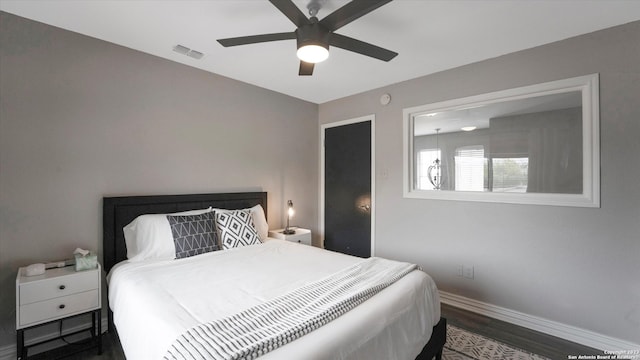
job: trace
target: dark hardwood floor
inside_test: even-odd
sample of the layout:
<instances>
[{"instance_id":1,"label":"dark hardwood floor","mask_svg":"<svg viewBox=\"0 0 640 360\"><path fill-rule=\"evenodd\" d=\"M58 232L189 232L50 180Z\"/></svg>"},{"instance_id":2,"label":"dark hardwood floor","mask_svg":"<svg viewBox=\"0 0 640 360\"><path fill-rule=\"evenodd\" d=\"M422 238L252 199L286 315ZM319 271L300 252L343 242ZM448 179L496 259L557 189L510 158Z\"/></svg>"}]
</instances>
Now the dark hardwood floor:
<instances>
[{"instance_id":1,"label":"dark hardwood floor","mask_svg":"<svg viewBox=\"0 0 640 360\"><path fill-rule=\"evenodd\" d=\"M448 324L488 337L518 348L553 359L567 359L569 355L602 355L601 351L521 327L444 304L442 304L442 316L447 318ZM29 359L42 360L62 359L67 360L124 360L125 358L118 339L113 332L103 334L103 354L98 356L95 348L82 351L82 345L68 345L68 348L37 355ZM69 348L79 350L76 354L65 356L60 355L64 350L68 352Z\"/></svg>"},{"instance_id":2,"label":"dark hardwood floor","mask_svg":"<svg viewBox=\"0 0 640 360\"><path fill-rule=\"evenodd\" d=\"M441 308L443 317L447 318L448 324L455 326L459 328L491 338L520 349L553 359L568 359L568 355L604 355L601 351L542 333L488 317L448 305L442 303Z\"/></svg>"},{"instance_id":3,"label":"dark hardwood floor","mask_svg":"<svg viewBox=\"0 0 640 360\"><path fill-rule=\"evenodd\" d=\"M124 360L126 359L116 334L115 336L113 332L103 333L102 339L103 343L103 351L101 355L97 355L97 348L91 346L92 344L82 341L46 352L34 355L33 357L29 356L29 360L55 360L59 359L64 360Z\"/></svg>"}]
</instances>

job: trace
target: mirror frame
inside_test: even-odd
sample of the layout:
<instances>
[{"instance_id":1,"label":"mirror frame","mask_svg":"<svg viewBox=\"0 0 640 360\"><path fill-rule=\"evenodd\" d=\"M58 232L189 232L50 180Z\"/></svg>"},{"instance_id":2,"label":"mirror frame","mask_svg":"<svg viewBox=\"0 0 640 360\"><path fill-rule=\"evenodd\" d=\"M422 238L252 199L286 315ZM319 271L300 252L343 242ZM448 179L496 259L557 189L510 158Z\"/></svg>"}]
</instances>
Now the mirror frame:
<instances>
[{"instance_id":1,"label":"mirror frame","mask_svg":"<svg viewBox=\"0 0 640 360\"><path fill-rule=\"evenodd\" d=\"M407 108L403 109L403 194L405 198L469 201L521 204L587 207L600 207L600 179L599 106L599 74L588 75L516 88ZM507 101L568 92L580 91L582 96L582 137L583 169L583 190L581 194L531 193L497 193L489 192L422 190L416 189L414 171L414 117L426 113L450 111Z\"/></svg>"}]
</instances>

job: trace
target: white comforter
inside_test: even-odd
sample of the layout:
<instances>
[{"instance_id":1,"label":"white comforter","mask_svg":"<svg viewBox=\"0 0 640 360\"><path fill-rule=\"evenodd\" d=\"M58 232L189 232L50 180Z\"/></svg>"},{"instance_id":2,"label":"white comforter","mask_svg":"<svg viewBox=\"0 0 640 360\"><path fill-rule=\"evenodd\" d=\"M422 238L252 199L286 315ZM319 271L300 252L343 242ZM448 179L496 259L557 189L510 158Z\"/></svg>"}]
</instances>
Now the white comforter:
<instances>
[{"instance_id":1,"label":"white comforter","mask_svg":"<svg viewBox=\"0 0 640 360\"><path fill-rule=\"evenodd\" d=\"M158 359L163 356L172 342L186 330L198 324L228 316L336 272L363 259L279 240L270 240L263 244L215 252L178 260L147 262L123 262L114 267L109 275L109 304L114 313L114 320L126 357L133 360ZM435 282L422 271L414 271L346 314L309 334L263 356L264 360L277 359L414 359L425 344L440 316L440 307Z\"/></svg>"}]
</instances>

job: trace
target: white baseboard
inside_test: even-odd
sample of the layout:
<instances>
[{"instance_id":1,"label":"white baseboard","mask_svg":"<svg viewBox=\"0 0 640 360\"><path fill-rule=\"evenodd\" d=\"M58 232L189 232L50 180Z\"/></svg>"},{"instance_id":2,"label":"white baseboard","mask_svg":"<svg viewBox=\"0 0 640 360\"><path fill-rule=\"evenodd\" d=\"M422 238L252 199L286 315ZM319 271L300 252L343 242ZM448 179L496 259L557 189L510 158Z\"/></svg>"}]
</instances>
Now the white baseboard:
<instances>
[{"instance_id":1,"label":"white baseboard","mask_svg":"<svg viewBox=\"0 0 640 360\"><path fill-rule=\"evenodd\" d=\"M11 344L0 347L0 360L15 360L17 357L17 350L16 343ZM37 337L26 340L25 341L26 344L35 343L55 338L58 336L58 332L41 335ZM66 329L65 333L70 333L81 329L86 327L86 326L91 323L87 322L87 323L82 324ZM102 325L102 331L103 333L107 331L108 323L107 317L103 317L101 327Z\"/></svg>"},{"instance_id":2,"label":"white baseboard","mask_svg":"<svg viewBox=\"0 0 640 360\"><path fill-rule=\"evenodd\" d=\"M640 349L640 344L636 344L628 341L607 336L587 330L553 321L512 310L476 300L445 292L439 291L441 302L456 307L530 329L600 350L635 350Z\"/></svg>"}]
</instances>

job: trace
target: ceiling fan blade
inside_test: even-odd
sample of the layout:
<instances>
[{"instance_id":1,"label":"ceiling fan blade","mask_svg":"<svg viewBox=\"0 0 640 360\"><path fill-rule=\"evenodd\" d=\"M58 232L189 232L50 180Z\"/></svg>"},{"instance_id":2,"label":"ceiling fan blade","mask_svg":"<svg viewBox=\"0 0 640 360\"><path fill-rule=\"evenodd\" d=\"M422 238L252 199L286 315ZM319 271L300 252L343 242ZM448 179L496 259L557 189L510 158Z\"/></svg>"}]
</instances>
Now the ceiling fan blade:
<instances>
[{"instance_id":1,"label":"ceiling fan blade","mask_svg":"<svg viewBox=\"0 0 640 360\"><path fill-rule=\"evenodd\" d=\"M333 46L364 55L388 62L399 54L398 53L349 37L333 33L330 39L329 44Z\"/></svg>"},{"instance_id":2,"label":"ceiling fan blade","mask_svg":"<svg viewBox=\"0 0 640 360\"><path fill-rule=\"evenodd\" d=\"M320 23L331 32L336 30L363 16L376 9L392 1L393 0L354 0L341 7L321 20Z\"/></svg>"},{"instance_id":3,"label":"ceiling fan blade","mask_svg":"<svg viewBox=\"0 0 640 360\"><path fill-rule=\"evenodd\" d=\"M292 39L296 39L296 35L295 32L289 32L287 33L277 33L247 36L231 38L221 39L216 40L225 47L226 47L250 44L257 43L275 41Z\"/></svg>"},{"instance_id":4,"label":"ceiling fan blade","mask_svg":"<svg viewBox=\"0 0 640 360\"><path fill-rule=\"evenodd\" d=\"M298 7L294 4L292 0L268 0L277 8L298 27L308 24L310 24L310 21Z\"/></svg>"},{"instance_id":5,"label":"ceiling fan blade","mask_svg":"<svg viewBox=\"0 0 640 360\"><path fill-rule=\"evenodd\" d=\"M309 76L313 74L314 65L316 64L312 63L308 63L303 61L300 61L299 74L299 76Z\"/></svg>"}]
</instances>

